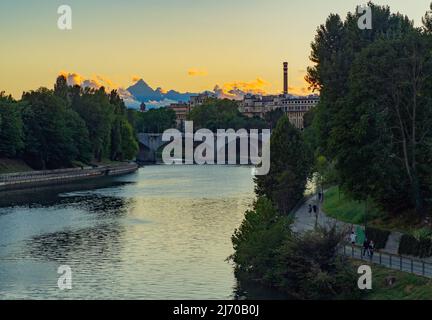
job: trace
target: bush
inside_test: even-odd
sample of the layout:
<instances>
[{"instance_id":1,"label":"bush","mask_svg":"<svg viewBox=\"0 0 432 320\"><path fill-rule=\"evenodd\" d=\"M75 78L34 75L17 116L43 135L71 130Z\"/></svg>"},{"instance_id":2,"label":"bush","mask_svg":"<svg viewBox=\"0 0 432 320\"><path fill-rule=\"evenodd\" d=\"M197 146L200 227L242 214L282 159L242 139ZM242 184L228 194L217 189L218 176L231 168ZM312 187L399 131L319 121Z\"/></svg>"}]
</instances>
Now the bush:
<instances>
[{"instance_id":1,"label":"bush","mask_svg":"<svg viewBox=\"0 0 432 320\"><path fill-rule=\"evenodd\" d=\"M374 228L370 227L366 227L366 239L374 241L375 245L375 249L382 249L386 246L388 239L390 235L390 231Z\"/></svg>"},{"instance_id":2,"label":"bush","mask_svg":"<svg viewBox=\"0 0 432 320\"><path fill-rule=\"evenodd\" d=\"M344 238L344 234L339 232L335 226L327 230L328 229L321 228L302 235L298 235L294 234L290 236L279 250L278 258L278 262L275 268L275 278L280 288L289 294L293 299L318 299L322 300L339 299L357 299L361 297L361 292L357 287L357 282L358 276L346 258L339 255L337 250L339 245Z\"/></svg>"},{"instance_id":3,"label":"bush","mask_svg":"<svg viewBox=\"0 0 432 320\"><path fill-rule=\"evenodd\" d=\"M236 274L239 275L248 274L250 278L262 280L271 278L270 274L273 266L275 265L276 249L280 247L288 236L290 232L290 220L286 217L280 217L270 200L263 197L258 199L253 210L247 212L245 218L240 228L236 230L232 238L233 245L235 252L230 258L235 264Z\"/></svg>"},{"instance_id":4,"label":"bush","mask_svg":"<svg viewBox=\"0 0 432 320\"><path fill-rule=\"evenodd\" d=\"M423 258L432 257L432 243L431 239L424 238L422 239L416 239L415 237L408 235L403 235L400 242L399 249L399 254L404 255L409 255L418 257Z\"/></svg>"}]
</instances>

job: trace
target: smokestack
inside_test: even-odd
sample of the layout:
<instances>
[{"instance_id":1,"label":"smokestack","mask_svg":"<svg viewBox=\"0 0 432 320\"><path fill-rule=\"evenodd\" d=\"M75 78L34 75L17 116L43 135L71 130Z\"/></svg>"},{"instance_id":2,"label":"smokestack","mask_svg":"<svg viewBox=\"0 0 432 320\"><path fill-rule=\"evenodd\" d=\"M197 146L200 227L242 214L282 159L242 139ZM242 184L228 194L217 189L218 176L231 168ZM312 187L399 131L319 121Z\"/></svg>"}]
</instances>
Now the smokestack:
<instances>
[{"instance_id":1,"label":"smokestack","mask_svg":"<svg viewBox=\"0 0 432 320\"><path fill-rule=\"evenodd\" d=\"M283 64L284 74L284 95L288 95L288 62L284 62Z\"/></svg>"}]
</instances>

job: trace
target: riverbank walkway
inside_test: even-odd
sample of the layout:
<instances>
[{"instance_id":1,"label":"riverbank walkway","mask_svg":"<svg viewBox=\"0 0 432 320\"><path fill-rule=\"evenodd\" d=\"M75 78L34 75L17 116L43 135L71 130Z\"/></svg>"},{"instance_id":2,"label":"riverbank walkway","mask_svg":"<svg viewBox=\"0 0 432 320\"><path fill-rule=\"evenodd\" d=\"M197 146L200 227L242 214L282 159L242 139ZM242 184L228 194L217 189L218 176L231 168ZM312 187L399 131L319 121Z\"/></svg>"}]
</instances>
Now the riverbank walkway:
<instances>
[{"instance_id":1,"label":"riverbank walkway","mask_svg":"<svg viewBox=\"0 0 432 320\"><path fill-rule=\"evenodd\" d=\"M372 260L369 256L362 256L362 247L348 244L342 246L339 250L340 254L353 259L366 261L375 264L388 268L421 276L432 278L432 263L430 259L419 259L412 257L402 256L394 253L395 242L398 239L390 239L389 244L383 250L375 250ZM339 228L347 230L347 237L350 230L358 226L351 224L342 222L327 216L322 210L317 217L314 213L309 213L309 205L316 205L316 197L311 197L301 206L295 211L295 220L292 227L293 232L302 233L314 230L316 225L323 227L335 225ZM393 238L397 238L398 236L393 234ZM390 250L387 249L389 246Z\"/></svg>"},{"instance_id":2,"label":"riverbank walkway","mask_svg":"<svg viewBox=\"0 0 432 320\"><path fill-rule=\"evenodd\" d=\"M80 168L75 168L55 170L22 172L18 173L4 174L0 175L0 192L5 191L28 188L35 188L43 186L58 184L64 184L75 181L91 179L109 176L116 176L134 172L138 169L138 165L135 163L129 163L125 162L114 165Z\"/></svg>"}]
</instances>

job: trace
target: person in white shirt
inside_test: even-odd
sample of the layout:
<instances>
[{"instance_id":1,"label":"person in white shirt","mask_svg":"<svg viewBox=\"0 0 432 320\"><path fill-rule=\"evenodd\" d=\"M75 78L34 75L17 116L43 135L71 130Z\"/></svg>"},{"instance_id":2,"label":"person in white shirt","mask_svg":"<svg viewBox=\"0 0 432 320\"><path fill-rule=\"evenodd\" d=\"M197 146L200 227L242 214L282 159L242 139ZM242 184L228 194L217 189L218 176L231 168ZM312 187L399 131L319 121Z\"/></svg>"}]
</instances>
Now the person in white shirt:
<instances>
[{"instance_id":1,"label":"person in white shirt","mask_svg":"<svg viewBox=\"0 0 432 320\"><path fill-rule=\"evenodd\" d=\"M354 246L356 244L357 236L354 231L353 231L350 236L350 240L352 245Z\"/></svg>"}]
</instances>

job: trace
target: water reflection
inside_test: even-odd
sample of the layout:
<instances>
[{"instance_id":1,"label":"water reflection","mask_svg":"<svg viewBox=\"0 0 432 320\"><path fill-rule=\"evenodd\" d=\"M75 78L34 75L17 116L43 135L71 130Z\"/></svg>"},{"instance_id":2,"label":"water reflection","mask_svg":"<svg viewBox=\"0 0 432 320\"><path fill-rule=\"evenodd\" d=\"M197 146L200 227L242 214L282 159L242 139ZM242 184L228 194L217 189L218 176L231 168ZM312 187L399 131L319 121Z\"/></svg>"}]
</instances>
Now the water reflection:
<instances>
[{"instance_id":1,"label":"water reflection","mask_svg":"<svg viewBox=\"0 0 432 320\"><path fill-rule=\"evenodd\" d=\"M232 254L231 235L244 219L244 213L254 201L253 182L249 169L238 167L155 166L142 169L136 174L107 180L39 191L14 192L0 200L0 298L70 299L228 299L242 297L245 292L251 295L252 289L244 290L245 286L238 287L231 265L225 259ZM71 266L73 273L73 290L62 292L57 289L57 268L64 264Z\"/></svg>"},{"instance_id":2,"label":"water reflection","mask_svg":"<svg viewBox=\"0 0 432 320\"><path fill-rule=\"evenodd\" d=\"M76 260L93 263L95 257L100 260L104 260L113 263L119 262L118 254L122 249L122 236L124 229L121 225L113 223L111 224L106 224L91 228L58 232L34 237L26 241L26 251L30 259L53 261L63 264L72 264Z\"/></svg>"},{"instance_id":3,"label":"water reflection","mask_svg":"<svg viewBox=\"0 0 432 320\"><path fill-rule=\"evenodd\" d=\"M38 189L33 189L15 190L1 193L0 200L0 208L9 208L24 205L30 207L48 207L57 204L60 200L62 194L85 190L94 190L108 188L118 187L120 188L133 182L123 181L117 181L110 178L102 178L98 179L64 185L43 187ZM65 202L70 200L68 196L63 198ZM1 215L4 210L0 210Z\"/></svg>"}]
</instances>

